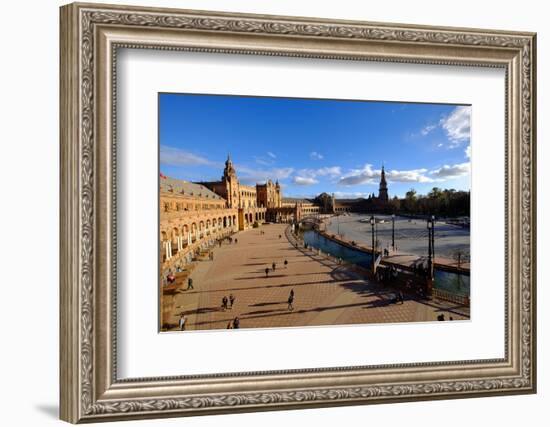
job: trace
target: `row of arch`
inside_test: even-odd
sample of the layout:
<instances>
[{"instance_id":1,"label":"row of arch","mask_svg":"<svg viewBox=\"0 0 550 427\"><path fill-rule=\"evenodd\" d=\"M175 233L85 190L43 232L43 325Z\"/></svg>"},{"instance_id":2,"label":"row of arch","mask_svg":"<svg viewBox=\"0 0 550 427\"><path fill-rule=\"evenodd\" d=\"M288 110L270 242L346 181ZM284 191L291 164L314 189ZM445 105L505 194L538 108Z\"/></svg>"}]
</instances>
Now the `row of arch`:
<instances>
[{"instance_id":1,"label":"row of arch","mask_svg":"<svg viewBox=\"0 0 550 427\"><path fill-rule=\"evenodd\" d=\"M231 216L226 216L193 222L189 224L185 224L180 227L174 227L170 230L165 230L161 231L161 241L171 241L176 244L178 237L187 237L190 232L194 241L197 237L197 234L201 234L205 232L214 231L217 229L232 228L237 225L237 218L235 214Z\"/></svg>"},{"instance_id":2,"label":"row of arch","mask_svg":"<svg viewBox=\"0 0 550 427\"><path fill-rule=\"evenodd\" d=\"M160 233L162 262L169 260L196 242L210 242L207 236L211 236L210 239L214 239L236 231L241 228L247 228L256 222L265 221L265 211L261 212L250 212L242 213L242 217L235 215L226 215L207 219L195 220L176 226L161 229Z\"/></svg>"},{"instance_id":3,"label":"row of arch","mask_svg":"<svg viewBox=\"0 0 550 427\"><path fill-rule=\"evenodd\" d=\"M237 226L237 218L236 214L231 216L225 216L212 219L197 221L193 222L190 224L186 224L179 228L174 226L170 231L165 230L161 231L161 240L164 241L171 240L172 242L176 242L179 236L186 236L190 231L192 235L206 231ZM254 213L244 213L244 219L245 223L250 224L256 221L265 221L266 217L265 212L256 212Z\"/></svg>"},{"instance_id":4,"label":"row of arch","mask_svg":"<svg viewBox=\"0 0 550 427\"><path fill-rule=\"evenodd\" d=\"M250 213L244 213L244 221L248 224L250 224L256 221L258 222L263 221L265 221L266 217L266 215L265 211L261 212L257 212L253 213L249 212Z\"/></svg>"}]
</instances>

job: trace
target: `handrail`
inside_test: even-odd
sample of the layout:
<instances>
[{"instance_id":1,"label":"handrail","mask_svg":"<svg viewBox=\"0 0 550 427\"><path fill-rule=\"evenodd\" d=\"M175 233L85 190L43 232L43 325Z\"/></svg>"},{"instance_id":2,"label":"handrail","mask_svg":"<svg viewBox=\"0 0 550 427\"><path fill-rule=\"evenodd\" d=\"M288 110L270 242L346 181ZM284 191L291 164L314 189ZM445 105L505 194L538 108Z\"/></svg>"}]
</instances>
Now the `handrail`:
<instances>
[{"instance_id":1,"label":"handrail","mask_svg":"<svg viewBox=\"0 0 550 427\"><path fill-rule=\"evenodd\" d=\"M443 300L466 306L470 306L470 298L466 295L462 295L453 293L442 289L434 288L432 291L432 296Z\"/></svg>"}]
</instances>

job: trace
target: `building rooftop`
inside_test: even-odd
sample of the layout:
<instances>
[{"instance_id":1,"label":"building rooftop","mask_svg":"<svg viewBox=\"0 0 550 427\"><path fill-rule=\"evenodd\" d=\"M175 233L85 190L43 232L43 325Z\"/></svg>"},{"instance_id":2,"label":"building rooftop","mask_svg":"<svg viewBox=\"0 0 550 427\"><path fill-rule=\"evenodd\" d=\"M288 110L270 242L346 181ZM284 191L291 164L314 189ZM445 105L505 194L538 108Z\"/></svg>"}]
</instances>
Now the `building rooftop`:
<instances>
[{"instance_id":1,"label":"building rooftop","mask_svg":"<svg viewBox=\"0 0 550 427\"><path fill-rule=\"evenodd\" d=\"M160 181L160 192L169 192L188 196L204 198L207 199L224 200L224 199L203 185L183 180L167 177L161 174Z\"/></svg>"}]
</instances>

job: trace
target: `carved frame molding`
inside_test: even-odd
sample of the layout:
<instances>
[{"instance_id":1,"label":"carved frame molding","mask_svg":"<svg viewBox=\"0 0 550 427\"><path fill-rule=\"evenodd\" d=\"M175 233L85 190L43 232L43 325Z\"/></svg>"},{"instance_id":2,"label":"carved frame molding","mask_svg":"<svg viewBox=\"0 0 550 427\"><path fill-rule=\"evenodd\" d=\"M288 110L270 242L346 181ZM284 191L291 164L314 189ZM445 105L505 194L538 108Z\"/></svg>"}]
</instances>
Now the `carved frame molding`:
<instances>
[{"instance_id":1,"label":"carved frame molding","mask_svg":"<svg viewBox=\"0 0 550 427\"><path fill-rule=\"evenodd\" d=\"M535 175L535 34L313 19L85 4L72 4L61 8L61 269L61 419L74 422L200 414L461 397L511 393L532 393L536 390L535 279L536 192ZM367 367L355 367L166 378L148 378L123 381L116 379L116 279L116 187L113 176L116 172L115 136L116 132L116 51L120 47L307 57L334 59L504 67L507 73L506 164L506 338L504 359Z\"/></svg>"}]
</instances>

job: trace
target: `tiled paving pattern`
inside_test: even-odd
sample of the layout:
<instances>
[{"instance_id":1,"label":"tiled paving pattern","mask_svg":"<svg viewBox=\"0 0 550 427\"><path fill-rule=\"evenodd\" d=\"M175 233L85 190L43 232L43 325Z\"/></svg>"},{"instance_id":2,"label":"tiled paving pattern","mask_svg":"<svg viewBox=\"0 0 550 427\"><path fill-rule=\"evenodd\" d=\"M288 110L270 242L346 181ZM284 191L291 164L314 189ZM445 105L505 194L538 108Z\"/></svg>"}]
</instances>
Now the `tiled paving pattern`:
<instances>
[{"instance_id":1,"label":"tiled paving pattern","mask_svg":"<svg viewBox=\"0 0 550 427\"><path fill-rule=\"evenodd\" d=\"M362 276L323 257L292 246L285 236L285 225L271 224L258 229L251 229L234 235L238 243L226 243L214 249L214 260L200 262L192 273L194 290L180 291L175 297L175 311L171 320L176 324L181 312L187 316L187 329L224 329L235 317L239 316L241 328L400 322L434 321L440 313L447 319L461 320L469 318L469 310L443 301L418 301L406 295L404 304L392 304L393 293L391 289L370 282ZM232 309L222 310L222 298L234 294L236 300ZM289 310L287 300L291 289L295 293L294 310ZM275 271L270 268L273 262L277 263ZM265 267L270 269L267 279L265 273ZM288 267L284 267L284 260L288 260Z\"/></svg>"}]
</instances>

